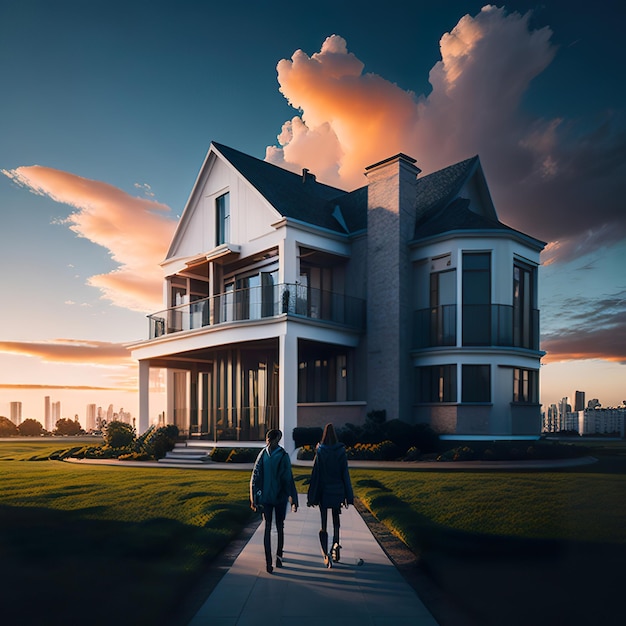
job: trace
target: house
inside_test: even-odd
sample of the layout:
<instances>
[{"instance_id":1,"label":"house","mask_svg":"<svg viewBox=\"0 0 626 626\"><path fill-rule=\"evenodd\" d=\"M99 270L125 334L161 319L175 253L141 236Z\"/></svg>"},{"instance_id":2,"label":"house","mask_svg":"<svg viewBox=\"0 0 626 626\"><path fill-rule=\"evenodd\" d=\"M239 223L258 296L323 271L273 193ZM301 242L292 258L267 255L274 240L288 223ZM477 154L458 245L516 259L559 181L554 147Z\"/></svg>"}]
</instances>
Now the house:
<instances>
[{"instance_id":1,"label":"house","mask_svg":"<svg viewBox=\"0 0 626 626\"><path fill-rule=\"evenodd\" d=\"M503 437L540 435L539 374L540 357L537 294L539 255L545 244L498 221L478 156L422 177L414 159L402 153L365 168L366 185L350 193L321 183L306 169L299 175L217 143L212 142L162 265L164 276L164 308L150 315L150 337L130 347L139 364L140 396L139 431L147 430L150 422L149 375L151 367L167 370L167 423L175 423L186 437L219 441L260 442L271 426L283 429L285 447L293 450L293 427L364 422L367 412L384 409L388 418L427 423L441 433L462 436Z\"/></svg>"}]
</instances>

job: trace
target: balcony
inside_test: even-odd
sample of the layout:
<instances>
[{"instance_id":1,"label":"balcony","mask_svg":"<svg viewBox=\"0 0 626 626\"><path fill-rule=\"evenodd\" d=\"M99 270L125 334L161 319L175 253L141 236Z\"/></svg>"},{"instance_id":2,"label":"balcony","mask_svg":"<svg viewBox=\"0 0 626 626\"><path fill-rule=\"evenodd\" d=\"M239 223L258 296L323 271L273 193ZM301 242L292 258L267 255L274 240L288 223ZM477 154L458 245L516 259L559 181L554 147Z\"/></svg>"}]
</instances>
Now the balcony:
<instances>
[{"instance_id":1,"label":"balcony","mask_svg":"<svg viewBox=\"0 0 626 626\"><path fill-rule=\"evenodd\" d=\"M310 288L304 285L286 283L275 285L265 285L231 291L174 307L149 315L149 338L153 339L172 333L235 322L272 318L288 315L337 324L361 331L365 329L365 302L360 299L337 293Z\"/></svg>"},{"instance_id":2,"label":"balcony","mask_svg":"<svg viewBox=\"0 0 626 626\"><path fill-rule=\"evenodd\" d=\"M485 346L516 347L535 350L539 350L539 311L535 309L525 312L510 305L493 304L489 305L463 305L462 310L462 346ZM414 311L413 349L422 349L436 347L457 346L457 305L445 305Z\"/></svg>"}]
</instances>

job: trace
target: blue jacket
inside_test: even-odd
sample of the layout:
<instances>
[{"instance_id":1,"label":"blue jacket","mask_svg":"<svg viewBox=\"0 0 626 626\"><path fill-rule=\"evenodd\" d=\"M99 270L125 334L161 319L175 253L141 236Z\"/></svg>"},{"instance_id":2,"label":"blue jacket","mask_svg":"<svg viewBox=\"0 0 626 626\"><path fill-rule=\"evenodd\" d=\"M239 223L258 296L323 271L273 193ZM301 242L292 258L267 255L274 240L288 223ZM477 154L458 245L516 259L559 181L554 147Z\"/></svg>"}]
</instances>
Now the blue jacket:
<instances>
[{"instance_id":1,"label":"blue jacket","mask_svg":"<svg viewBox=\"0 0 626 626\"><path fill-rule=\"evenodd\" d=\"M318 443L307 496L307 504L311 506L319 505L323 508L338 508L344 503L353 504L354 499L349 472L345 447L343 443L338 443L330 446Z\"/></svg>"},{"instance_id":2,"label":"blue jacket","mask_svg":"<svg viewBox=\"0 0 626 626\"><path fill-rule=\"evenodd\" d=\"M286 504L288 499L297 505L298 501L298 496L294 481L290 459L283 447L279 446L271 453L266 445L260 452L255 462L250 481L250 503L255 506L267 504L274 505Z\"/></svg>"}]
</instances>

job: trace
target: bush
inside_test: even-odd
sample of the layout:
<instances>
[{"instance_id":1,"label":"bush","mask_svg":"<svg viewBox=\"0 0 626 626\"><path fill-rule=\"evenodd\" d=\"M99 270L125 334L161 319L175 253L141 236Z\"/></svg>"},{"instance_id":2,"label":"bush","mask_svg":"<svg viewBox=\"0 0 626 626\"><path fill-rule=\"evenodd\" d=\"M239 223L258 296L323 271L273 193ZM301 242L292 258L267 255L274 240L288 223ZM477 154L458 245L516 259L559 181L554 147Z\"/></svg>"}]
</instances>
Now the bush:
<instances>
[{"instance_id":1,"label":"bush","mask_svg":"<svg viewBox=\"0 0 626 626\"><path fill-rule=\"evenodd\" d=\"M322 440L323 430L321 427L297 427L293 429L293 438L295 443L295 447L299 448L305 445L309 445L314 446Z\"/></svg>"},{"instance_id":2,"label":"bush","mask_svg":"<svg viewBox=\"0 0 626 626\"><path fill-rule=\"evenodd\" d=\"M135 453L145 456L147 460L164 458L168 452L174 449L180 431L176 425L170 424L157 428L151 427L142 436L137 439L134 448Z\"/></svg>"},{"instance_id":3,"label":"bush","mask_svg":"<svg viewBox=\"0 0 626 626\"><path fill-rule=\"evenodd\" d=\"M260 451L259 449L249 448L236 448L232 449L226 459L226 463L250 463L255 461Z\"/></svg>"},{"instance_id":4,"label":"bush","mask_svg":"<svg viewBox=\"0 0 626 626\"><path fill-rule=\"evenodd\" d=\"M130 448L135 441L136 433L134 428L132 425L118 421L112 421L107 424L104 436L104 445L116 449Z\"/></svg>"},{"instance_id":5,"label":"bush","mask_svg":"<svg viewBox=\"0 0 626 626\"><path fill-rule=\"evenodd\" d=\"M353 447L347 449L347 455L349 459L356 460L364 460L387 461L395 460L401 455L400 450L397 445L392 442L387 440L379 443L358 443Z\"/></svg>"},{"instance_id":6,"label":"bush","mask_svg":"<svg viewBox=\"0 0 626 626\"><path fill-rule=\"evenodd\" d=\"M313 460L315 456L315 448L309 445L305 445L298 450L297 456L298 460Z\"/></svg>"}]
</instances>

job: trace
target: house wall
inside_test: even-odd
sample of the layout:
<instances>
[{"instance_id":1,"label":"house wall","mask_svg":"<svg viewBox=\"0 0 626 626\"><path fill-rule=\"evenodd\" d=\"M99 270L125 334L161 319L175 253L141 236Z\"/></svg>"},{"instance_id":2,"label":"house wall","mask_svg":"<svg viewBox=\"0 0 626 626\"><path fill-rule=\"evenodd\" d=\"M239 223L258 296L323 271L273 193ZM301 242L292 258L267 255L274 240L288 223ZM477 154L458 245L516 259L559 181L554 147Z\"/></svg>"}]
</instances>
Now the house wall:
<instances>
[{"instance_id":1,"label":"house wall","mask_svg":"<svg viewBox=\"0 0 626 626\"><path fill-rule=\"evenodd\" d=\"M356 425L364 425L367 411L366 402L348 402L346 403L338 403L298 404L298 419L297 417L298 426L307 427L324 427L326 423L332 422L336 428L342 427L349 423Z\"/></svg>"}]
</instances>

